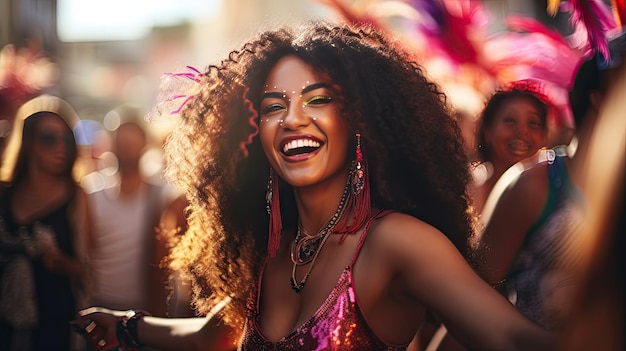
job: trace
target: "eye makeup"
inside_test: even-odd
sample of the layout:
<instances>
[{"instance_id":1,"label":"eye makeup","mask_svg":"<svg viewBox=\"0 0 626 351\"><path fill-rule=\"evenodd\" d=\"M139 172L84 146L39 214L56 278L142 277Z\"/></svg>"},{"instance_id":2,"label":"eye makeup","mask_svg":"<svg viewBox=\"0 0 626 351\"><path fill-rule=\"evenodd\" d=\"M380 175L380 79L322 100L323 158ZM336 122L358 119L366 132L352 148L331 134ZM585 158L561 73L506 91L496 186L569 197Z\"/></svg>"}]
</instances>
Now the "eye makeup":
<instances>
[{"instance_id":1,"label":"eye makeup","mask_svg":"<svg viewBox=\"0 0 626 351\"><path fill-rule=\"evenodd\" d=\"M318 94L309 94L312 96L306 96L306 94L322 89L329 89L330 85L324 82L321 82L303 86L297 98L302 100L300 107L304 109L306 114L315 120L322 111L321 108L333 102L333 98L326 90L322 91ZM262 98L261 111L261 115L266 116L278 115L288 110L289 105L297 92L293 89L288 96L287 90L281 91L265 91ZM266 118L261 121L269 122L269 118Z\"/></svg>"}]
</instances>

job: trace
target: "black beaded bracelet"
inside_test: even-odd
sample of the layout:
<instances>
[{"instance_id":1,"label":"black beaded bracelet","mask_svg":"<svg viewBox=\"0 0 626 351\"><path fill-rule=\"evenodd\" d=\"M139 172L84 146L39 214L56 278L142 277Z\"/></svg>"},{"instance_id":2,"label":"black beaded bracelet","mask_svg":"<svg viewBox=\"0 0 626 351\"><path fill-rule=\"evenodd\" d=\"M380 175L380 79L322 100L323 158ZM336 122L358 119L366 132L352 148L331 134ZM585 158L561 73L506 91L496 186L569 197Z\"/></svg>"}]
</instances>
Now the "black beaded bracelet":
<instances>
[{"instance_id":1,"label":"black beaded bracelet","mask_svg":"<svg viewBox=\"0 0 626 351\"><path fill-rule=\"evenodd\" d=\"M130 310L127 314L119 318L116 327L116 335L120 345L118 349L120 351L133 351L140 350L143 346L138 337L137 326L138 319L151 315L148 312L139 310L138 311Z\"/></svg>"}]
</instances>

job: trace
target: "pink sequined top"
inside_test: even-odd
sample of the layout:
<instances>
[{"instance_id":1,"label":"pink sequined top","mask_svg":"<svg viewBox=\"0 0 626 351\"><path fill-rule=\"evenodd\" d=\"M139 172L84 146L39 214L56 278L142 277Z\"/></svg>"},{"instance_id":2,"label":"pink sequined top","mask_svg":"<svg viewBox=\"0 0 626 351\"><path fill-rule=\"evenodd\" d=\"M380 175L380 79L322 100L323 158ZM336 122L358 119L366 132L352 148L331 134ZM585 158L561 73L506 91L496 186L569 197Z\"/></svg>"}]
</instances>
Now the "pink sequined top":
<instances>
[{"instance_id":1,"label":"pink sequined top","mask_svg":"<svg viewBox=\"0 0 626 351\"><path fill-rule=\"evenodd\" d=\"M406 350L407 346L396 346L386 344L378 338L370 328L359 307L353 284L352 267L364 242L369 226L376 218L380 218L388 212L383 212L369 219L356 251L349 266L344 269L335 287L325 301L309 320L285 337L274 343L267 340L260 329L258 322L259 318L258 304L260 295L260 281L255 288L248 301L249 313L239 350L245 351L256 350L304 350L327 351L352 350Z\"/></svg>"}]
</instances>

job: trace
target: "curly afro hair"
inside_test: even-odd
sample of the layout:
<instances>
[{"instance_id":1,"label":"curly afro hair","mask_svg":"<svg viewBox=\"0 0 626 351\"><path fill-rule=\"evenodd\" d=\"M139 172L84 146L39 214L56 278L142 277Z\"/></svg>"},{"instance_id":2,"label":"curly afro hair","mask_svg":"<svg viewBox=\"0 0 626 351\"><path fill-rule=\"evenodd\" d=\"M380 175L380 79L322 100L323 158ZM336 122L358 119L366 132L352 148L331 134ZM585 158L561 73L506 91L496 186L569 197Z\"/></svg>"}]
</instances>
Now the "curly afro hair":
<instances>
[{"instance_id":1,"label":"curly afro hair","mask_svg":"<svg viewBox=\"0 0 626 351\"><path fill-rule=\"evenodd\" d=\"M200 90L181 111L181 120L166 143L167 171L168 178L182 188L190 202L188 217L189 229L171 254L171 266L192 280L195 306L203 314L224 298L231 299L222 316L224 321L235 328L241 328L249 292L267 254L269 217L266 211L266 188L270 166L257 137L252 139L256 126L250 121L254 114L248 103L258 112L265 79L277 61L286 55L296 55L341 88L343 116L354 129L360 131L370 173L372 206L395 210L415 216L440 230L468 257L467 239L473 234L473 218L466 189L470 179L460 131L443 94L438 86L426 78L422 68L398 45L368 27L315 22L298 27L263 32L218 64L208 66L201 75ZM281 211L285 228L293 228L297 220L292 189L281 181Z\"/></svg>"}]
</instances>

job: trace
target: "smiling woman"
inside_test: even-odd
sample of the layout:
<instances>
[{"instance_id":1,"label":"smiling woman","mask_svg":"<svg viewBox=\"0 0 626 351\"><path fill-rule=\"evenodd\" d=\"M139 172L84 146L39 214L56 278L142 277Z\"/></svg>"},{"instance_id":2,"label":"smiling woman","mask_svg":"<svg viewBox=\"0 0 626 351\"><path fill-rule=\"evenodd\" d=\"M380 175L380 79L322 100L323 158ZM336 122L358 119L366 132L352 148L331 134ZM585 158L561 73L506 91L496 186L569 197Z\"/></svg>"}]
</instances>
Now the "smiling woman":
<instances>
[{"instance_id":1,"label":"smiling woman","mask_svg":"<svg viewBox=\"0 0 626 351\"><path fill-rule=\"evenodd\" d=\"M231 328L241 350L405 350L430 311L438 315L463 342L474 349L549 350L552 337L523 317L514 307L474 273L468 262L467 238L473 233L467 190L469 175L460 132L437 85L427 79L421 67L392 41L368 27L313 23L262 32L225 60L192 77L199 89L181 110L181 120L166 145L169 177L184 189L190 202L189 229L173 253L172 266L192 281L196 306L211 317L196 322L146 317L116 320L124 313L99 309L84 310L80 318L82 326L92 319L99 325L88 335L94 340L104 339L106 345L146 345L165 350L179 350L182 343L192 349L225 349L211 343L222 330L213 329L215 306L224 305L217 315ZM474 323L476 314L488 323ZM111 337L117 327L120 338Z\"/></svg>"},{"instance_id":2,"label":"smiling woman","mask_svg":"<svg viewBox=\"0 0 626 351\"><path fill-rule=\"evenodd\" d=\"M260 136L262 145L271 165L281 179L294 186L303 187L321 183L327 186L333 182L329 177L333 176L341 178L336 186L342 190L345 182L345 170L347 166L348 126L345 120L340 117L340 100L332 95L338 96L338 92L331 90L329 79L316 74L312 67L296 56L287 56L279 61L269 73L265 85L260 107Z\"/></svg>"}]
</instances>

